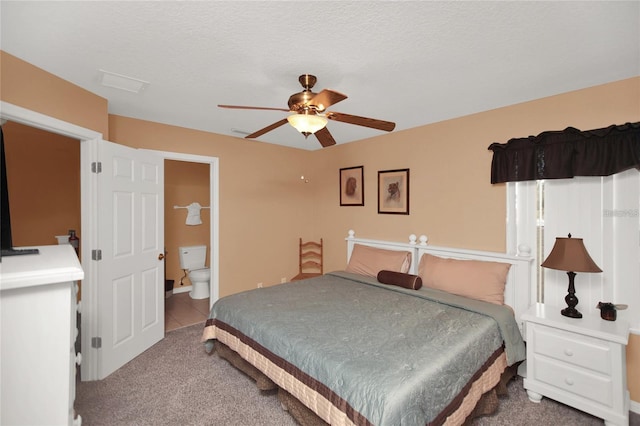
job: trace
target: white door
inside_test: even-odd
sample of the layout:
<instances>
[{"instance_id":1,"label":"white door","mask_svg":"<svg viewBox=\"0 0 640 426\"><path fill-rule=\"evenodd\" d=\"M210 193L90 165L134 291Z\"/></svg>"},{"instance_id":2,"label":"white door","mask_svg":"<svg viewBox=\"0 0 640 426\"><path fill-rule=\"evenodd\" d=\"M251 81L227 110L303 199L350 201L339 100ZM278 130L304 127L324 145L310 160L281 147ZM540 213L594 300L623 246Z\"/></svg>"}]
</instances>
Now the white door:
<instances>
[{"instance_id":1,"label":"white door","mask_svg":"<svg viewBox=\"0 0 640 426\"><path fill-rule=\"evenodd\" d=\"M101 251L101 260L97 262L98 274L98 327L101 344L98 354L98 375L101 380L163 338L164 330L164 178L163 158L152 154L102 140L99 144L99 159L102 165L102 171L98 176L98 245Z\"/></svg>"}]
</instances>

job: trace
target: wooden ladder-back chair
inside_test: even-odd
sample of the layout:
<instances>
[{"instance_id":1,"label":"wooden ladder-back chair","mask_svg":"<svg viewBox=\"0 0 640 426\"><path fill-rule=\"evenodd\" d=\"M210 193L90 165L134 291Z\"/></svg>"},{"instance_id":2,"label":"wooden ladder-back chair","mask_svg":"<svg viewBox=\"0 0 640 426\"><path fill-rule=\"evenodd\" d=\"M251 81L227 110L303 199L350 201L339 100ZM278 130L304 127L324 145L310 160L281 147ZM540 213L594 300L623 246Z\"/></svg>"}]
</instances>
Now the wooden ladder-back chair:
<instances>
[{"instance_id":1,"label":"wooden ladder-back chair","mask_svg":"<svg viewBox=\"0 0 640 426\"><path fill-rule=\"evenodd\" d=\"M323 275L323 239L321 238L319 242L311 241L303 242L301 237L299 240L299 274L293 277L290 281L295 281L318 276Z\"/></svg>"}]
</instances>

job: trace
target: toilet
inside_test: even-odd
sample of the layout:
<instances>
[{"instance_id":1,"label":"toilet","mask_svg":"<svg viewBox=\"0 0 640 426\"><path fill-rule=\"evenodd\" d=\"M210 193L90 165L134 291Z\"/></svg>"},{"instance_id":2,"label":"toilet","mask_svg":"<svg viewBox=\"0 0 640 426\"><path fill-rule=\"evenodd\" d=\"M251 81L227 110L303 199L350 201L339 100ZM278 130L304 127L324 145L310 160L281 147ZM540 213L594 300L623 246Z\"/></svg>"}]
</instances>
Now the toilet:
<instances>
[{"instance_id":1,"label":"toilet","mask_svg":"<svg viewBox=\"0 0 640 426\"><path fill-rule=\"evenodd\" d=\"M193 299L202 299L210 297L210 269L205 266L207 247L206 245L198 245L196 246L191 246L179 247L179 254L180 266L183 270L187 270L189 278L192 284L192 288L189 295Z\"/></svg>"}]
</instances>

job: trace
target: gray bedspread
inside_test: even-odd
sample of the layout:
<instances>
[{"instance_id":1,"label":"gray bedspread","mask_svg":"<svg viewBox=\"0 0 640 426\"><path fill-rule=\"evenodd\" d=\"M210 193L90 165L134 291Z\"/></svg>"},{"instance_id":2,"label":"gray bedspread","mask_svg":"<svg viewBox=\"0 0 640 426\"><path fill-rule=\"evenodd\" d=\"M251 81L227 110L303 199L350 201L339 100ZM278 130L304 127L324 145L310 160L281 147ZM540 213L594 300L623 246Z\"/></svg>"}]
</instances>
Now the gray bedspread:
<instances>
[{"instance_id":1,"label":"gray bedspread","mask_svg":"<svg viewBox=\"0 0 640 426\"><path fill-rule=\"evenodd\" d=\"M509 365L524 359L524 344L510 308L475 301L426 288L416 291L378 283L376 279L343 272L334 272L316 278L243 292L220 299L212 307L210 319L229 326L328 387L358 413L374 425L426 425L446 409L472 378L504 344ZM210 351L212 342L204 342Z\"/></svg>"}]
</instances>

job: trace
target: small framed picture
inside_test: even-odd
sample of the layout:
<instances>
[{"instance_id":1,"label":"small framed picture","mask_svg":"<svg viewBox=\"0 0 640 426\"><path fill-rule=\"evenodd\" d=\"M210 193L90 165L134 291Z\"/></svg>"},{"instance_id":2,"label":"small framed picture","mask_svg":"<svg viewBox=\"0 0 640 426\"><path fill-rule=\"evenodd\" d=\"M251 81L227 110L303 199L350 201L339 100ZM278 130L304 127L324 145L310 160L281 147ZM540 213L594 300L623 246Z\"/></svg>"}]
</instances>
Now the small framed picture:
<instances>
[{"instance_id":1,"label":"small framed picture","mask_svg":"<svg viewBox=\"0 0 640 426\"><path fill-rule=\"evenodd\" d=\"M364 189L363 166L356 166L358 167L340 168L340 206L364 206Z\"/></svg>"},{"instance_id":2,"label":"small framed picture","mask_svg":"<svg viewBox=\"0 0 640 426\"><path fill-rule=\"evenodd\" d=\"M378 171L378 214L400 214L409 215L409 169L400 169L396 170Z\"/></svg>"}]
</instances>

